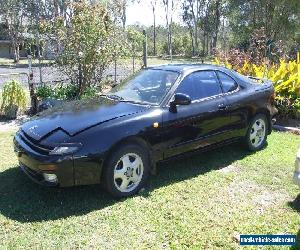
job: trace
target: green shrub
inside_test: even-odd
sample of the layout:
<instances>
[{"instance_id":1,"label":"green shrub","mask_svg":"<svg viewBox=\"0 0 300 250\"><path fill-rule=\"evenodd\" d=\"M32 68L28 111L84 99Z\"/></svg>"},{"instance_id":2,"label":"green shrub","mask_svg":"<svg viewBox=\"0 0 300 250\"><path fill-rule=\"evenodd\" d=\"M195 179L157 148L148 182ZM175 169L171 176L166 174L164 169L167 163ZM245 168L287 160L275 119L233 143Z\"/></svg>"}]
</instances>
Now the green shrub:
<instances>
[{"instance_id":1,"label":"green shrub","mask_svg":"<svg viewBox=\"0 0 300 250\"><path fill-rule=\"evenodd\" d=\"M95 87L87 87L83 94L79 97L79 87L73 84L68 84L64 85L60 84L59 85L51 86L41 86L37 88L36 93L37 97L41 99L50 98L52 98L62 100L66 100L85 99L90 98L95 96L97 92L97 88Z\"/></svg>"},{"instance_id":2,"label":"green shrub","mask_svg":"<svg viewBox=\"0 0 300 250\"><path fill-rule=\"evenodd\" d=\"M1 111L4 111L8 109L13 106L17 106L19 110L20 109L24 109L26 108L27 100L26 93L22 86L19 82L15 80L12 80L5 83L3 89L2 94L2 98Z\"/></svg>"},{"instance_id":3,"label":"green shrub","mask_svg":"<svg viewBox=\"0 0 300 250\"><path fill-rule=\"evenodd\" d=\"M89 87L86 89L81 97L81 99L89 99L95 97L97 93L97 88L95 87L91 87L93 86Z\"/></svg>"},{"instance_id":4,"label":"green shrub","mask_svg":"<svg viewBox=\"0 0 300 250\"><path fill-rule=\"evenodd\" d=\"M50 97L54 97L54 92L55 92L53 88L49 86L39 86L41 87L37 87L36 92L37 97L41 99L49 98Z\"/></svg>"},{"instance_id":5,"label":"green shrub","mask_svg":"<svg viewBox=\"0 0 300 250\"><path fill-rule=\"evenodd\" d=\"M286 118L295 118L296 115L299 110L299 100L297 100L295 101L287 97L277 97L276 100L276 108L277 106L279 116L283 119Z\"/></svg>"},{"instance_id":6,"label":"green shrub","mask_svg":"<svg viewBox=\"0 0 300 250\"><path fill-rule=\"evenodd\" d=\"M57 99L66 100L72 100L77 99L79 92L79 87L75 85L71 84L67 84L69 85L64 85L56 86L55 91L55 96L53 96Z\"/></svg>"}]
</instances>

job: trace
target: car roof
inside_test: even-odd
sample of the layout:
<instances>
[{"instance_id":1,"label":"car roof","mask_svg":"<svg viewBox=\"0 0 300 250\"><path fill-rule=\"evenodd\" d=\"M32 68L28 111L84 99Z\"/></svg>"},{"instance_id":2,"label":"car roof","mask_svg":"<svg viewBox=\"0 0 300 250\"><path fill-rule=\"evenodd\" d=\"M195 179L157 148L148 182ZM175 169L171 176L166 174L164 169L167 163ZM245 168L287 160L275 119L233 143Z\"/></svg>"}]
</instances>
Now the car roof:
<instances>
[{"instance_id":1,"label":"car roof","mask_svg":"<svg viewBox=\"0 0 300 250\"><path fill-rule=\"evenodd\" d=\"M148 67L150 69L161 70L174 71L180 73L182 73L186 71L195 70L214 70L218 69L229 70L226 68L221 66L210 64L166 64L164 65L160 65L156 66Z\"/></svg>"}]
</instances>

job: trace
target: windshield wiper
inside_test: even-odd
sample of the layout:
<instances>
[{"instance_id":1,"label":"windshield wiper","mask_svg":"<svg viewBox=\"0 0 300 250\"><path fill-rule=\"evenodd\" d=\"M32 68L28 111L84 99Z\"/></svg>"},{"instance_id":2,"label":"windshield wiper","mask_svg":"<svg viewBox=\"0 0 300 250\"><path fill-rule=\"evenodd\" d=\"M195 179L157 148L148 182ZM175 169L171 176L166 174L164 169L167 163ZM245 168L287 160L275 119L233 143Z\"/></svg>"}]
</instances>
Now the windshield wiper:
<instances>
[{"instance_id":1,"label":"windshield wiper","mask_svg":"<svg viewBox=\"0 0 300 250\"><path fill-rule=\"evenodd\" d=\"M120 100L118 101L124 100L124 98L120 96L112 94L107 95L103 94L105 95L101 95L101 96L107 97L114 100Z\"/></svg>"},{"instance_id":2,"label":"windshield wiper","mask_svg":"<svg viewBox=\"0 0 300 250\"><path fill-rule=\"evenodd\" d=\"M117 95L111 94L107 95L105 94L101 94L103 95L99 95L101 96L115 100L122 102L126 102L131 103L145 105L151 105L151 103L147 102L143 102L131 100L126 100L122 97Z\"/></svg>"}]
</instances>

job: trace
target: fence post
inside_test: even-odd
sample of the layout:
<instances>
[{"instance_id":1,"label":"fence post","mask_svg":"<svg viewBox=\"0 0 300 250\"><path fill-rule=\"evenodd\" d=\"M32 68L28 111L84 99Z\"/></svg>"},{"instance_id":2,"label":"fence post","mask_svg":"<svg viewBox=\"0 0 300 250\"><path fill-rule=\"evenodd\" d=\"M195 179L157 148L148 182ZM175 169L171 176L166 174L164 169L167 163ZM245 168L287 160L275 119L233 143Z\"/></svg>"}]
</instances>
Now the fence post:
<instances>
[{"instance_id":1,"label":"fence post","mask_svg":"<svg viewBox=\"0 0 300 250\"><path fill-rule=\"evenodd\" d=\"M144 39L143 46L143 60L144 68L148 67L147 66L147 37L146 30L143 30Z\"/></svg>"},{"instance_id":2,"label":"fence post","mask_svg":"<svg viewBox=\"0 0 300 250\"><path fill-rule=\"evenodd\" d=\"M133 69L133 73L135 73L135 56L133 54L132 61Z\"/></svg>"},{"instance_id":3,"label":"fence post","mask_svg":"<svg viewBox=\"0 0 300 250\"><path fill-rule=\"evenodd\" d=\"M41 86L43 82L42 75L41 56L41 48L40 43L39 32L37 36L38 50L38 62L39 74L40 84ZM45 87L45 84L44 85Z\"/></svg>"},{"instance_id":4,"label":"fence post","mask_svg":"<svg viewBox=\"0 0 300 250\"><path fill-rule=\"evenodd\" d=\"M114 55L114 83L116 86L117 82L117 65L116 52Z\"/></svg>"},{"instance_id":5,"label":"fence post","mask_svg":"<svg viewBox=\"0 0 300 250\"><path fill-rule=\"evenodd\" d=\"M84 86L83 85L83 81L82 66L82 62L83 52L80 51L78 54L78 77L79 93L80 91L79 95L83 94L83 89L86 87Z\"/></svg>"},{"instance_id":6,"label":"fence post","mask_svg":"<svg viewBox=\"0 0 300 250\"><path fill-rule=\"evenodd\" d=\"M33 80L32 62L32 56L30 55L29 54L28 59L29 74L28 81L30 94L31 102L31 111L34 115L37 111L37 99L35 94L35 90Z\"/></svg>"}]
</instances>

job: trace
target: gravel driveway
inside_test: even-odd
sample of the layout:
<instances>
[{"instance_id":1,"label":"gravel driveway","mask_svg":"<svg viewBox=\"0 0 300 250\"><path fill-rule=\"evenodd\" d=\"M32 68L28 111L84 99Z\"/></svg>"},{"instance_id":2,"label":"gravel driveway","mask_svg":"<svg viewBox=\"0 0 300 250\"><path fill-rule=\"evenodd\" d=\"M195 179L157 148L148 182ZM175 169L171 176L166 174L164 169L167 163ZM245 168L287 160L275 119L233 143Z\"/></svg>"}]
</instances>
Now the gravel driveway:
<instances>
[{"instance_id":1,"label":"gravel driveway","mask_svg":"<svg viewBox=\"0 0 300 250\"><path fill-rule=\"evenodd\" d=\"M17 66L17 67L5 65L0 65L0 90L4 83L9 80L15 79L21 82L24 86L28 86L28 79L26 74L29 74L28 66L26 65ZM42 76L42 82L49 83L54 82L68 82L68 76L59 71L58 68L51 66L44 66L41 68ZM127 77L132 73L131 69L123 65L119 65L117 68L117 82ZM40 72L38 67L32 67L33 73L33 81L36 83L40 83ZM111 76L114 80L114 68L110 66L106 72L105 71L105 76ZM10 73L16 74L16 73L21 75L15 75L3 76L3 74L12 74Z\"/></svg>"}]
</instances>

